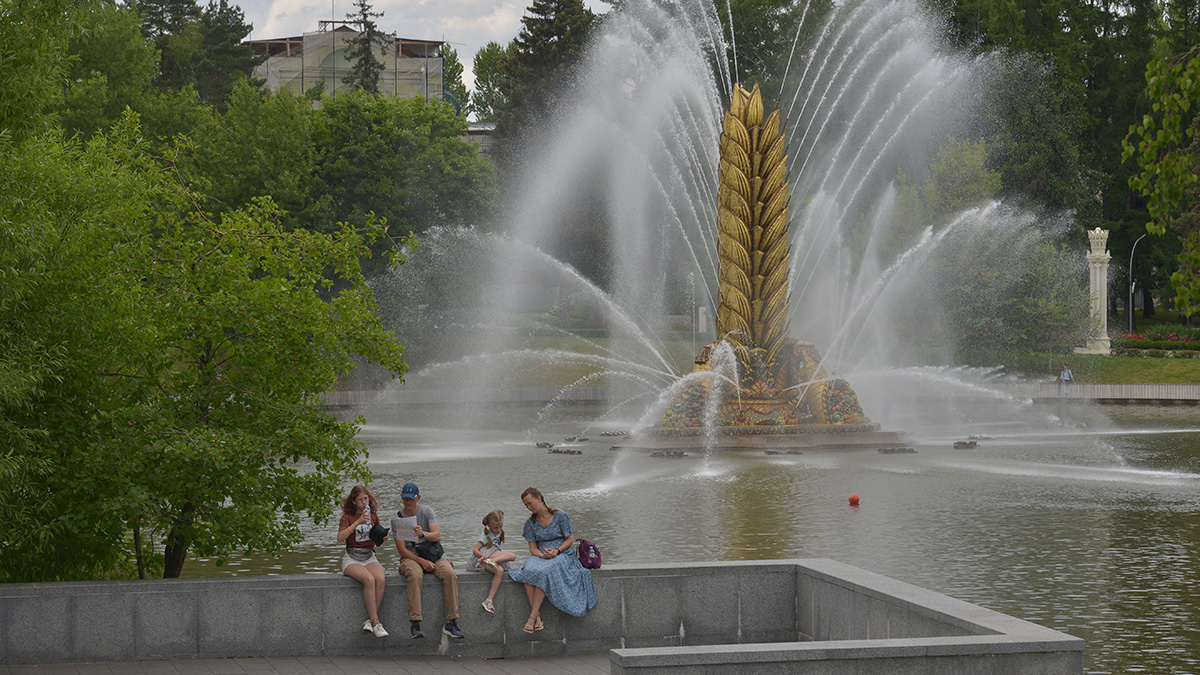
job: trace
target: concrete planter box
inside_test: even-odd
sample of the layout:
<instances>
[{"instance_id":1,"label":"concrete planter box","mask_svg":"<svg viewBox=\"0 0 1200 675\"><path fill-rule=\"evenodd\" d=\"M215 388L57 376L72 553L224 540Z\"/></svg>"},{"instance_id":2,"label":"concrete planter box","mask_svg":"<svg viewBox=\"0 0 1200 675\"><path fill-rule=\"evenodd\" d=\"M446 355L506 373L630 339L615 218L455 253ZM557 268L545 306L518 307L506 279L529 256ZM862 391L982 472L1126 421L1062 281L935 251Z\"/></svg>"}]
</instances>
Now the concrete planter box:
<instances>
[{"instance_id":1,"label":"concrete planter box","mask_svg":"<svg viewBox=\"0 0 1200 675\"><path fill-rule=\"evenodd\" d=\"M380 640L360 630L365 617L360 587L354 580L332 574L143 581L12 584L0 587L0 664L265 656L366 655L438 655L486 658L610 652L613 673L722 672L855 673L1083 673L1083 640L827 559L636 566L610 565L594 572L600 603L583 618L568 617L546 603L541 611L547 629L530 635L521 630L529 611L522 586L506 580L497 596L495 616L485 613L478 604L487 594L488 575L460 571L460 620L466 639L453 641L439 633L444 617L441 585L428 574L423 587L425 640L409 640L404 580L391 571L380 617L393 635ZM59 627L51 638L45 631L47 616Z\"/></svg>"}]
</instances>

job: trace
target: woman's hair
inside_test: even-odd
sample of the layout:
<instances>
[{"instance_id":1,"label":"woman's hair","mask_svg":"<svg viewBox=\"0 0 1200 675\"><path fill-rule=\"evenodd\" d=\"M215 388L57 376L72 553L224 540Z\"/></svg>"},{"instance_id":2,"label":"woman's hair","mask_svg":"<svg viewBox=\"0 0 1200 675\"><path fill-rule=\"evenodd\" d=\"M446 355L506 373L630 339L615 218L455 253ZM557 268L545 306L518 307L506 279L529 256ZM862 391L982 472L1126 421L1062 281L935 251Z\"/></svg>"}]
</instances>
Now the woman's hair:
<instances>
[{"instance_id":1,"label":"woman's hair","mask_svg":"<svg viewBox=\"0 0 1200 675\"><path fill-rule=\"evenodd\" d=\"M363 486L359 485L355 485L342 503L342 509L345 514L353 516L357 513L357 498L364 493L368 495L371 512L371 521L373 525L380 523L377 503L373 494Z\"/></svg>"},{"instance_id":2,"label":"woman's hair","mask_svg":"<svg viewBox=\"0 0 1200 675\"><path fill-rule=\"evenodd\" d=\"M505 534L502 526L504 515L503 510L493 510L484 516L482 523L486 529L493 524L501 524L501 527L498 540L502 544L505 540Z\"/></svg>"},{"instance_id":3,"label":"woman's hair","mask_svg":"<svg viewBox=\"0 0 1200 675\"><path fill-rule=\"evenodd\" d=\"M522 502L526 496L531 496L541 501L543 504L551 514L556 514L558 509L549 507L546 503L543 495L537 488L529 487L521 495ZM530 519L533 520L536 516L531 513Z\"/></svg>"}]
</instances>

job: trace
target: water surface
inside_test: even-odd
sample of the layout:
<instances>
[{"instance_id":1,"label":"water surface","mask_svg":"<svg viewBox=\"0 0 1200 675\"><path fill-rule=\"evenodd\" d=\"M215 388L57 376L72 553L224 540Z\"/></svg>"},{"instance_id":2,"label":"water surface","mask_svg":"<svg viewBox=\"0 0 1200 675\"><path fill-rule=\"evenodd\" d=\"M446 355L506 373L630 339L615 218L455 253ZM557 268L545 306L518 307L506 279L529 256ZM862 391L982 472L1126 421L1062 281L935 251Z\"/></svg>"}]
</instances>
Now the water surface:
<instances>
[{"instance_id":1,"label":"water surface","mask_svg":"<svg viewBox=\"0 0 1200 675\"><path fill-rule=\"evenodd\" d=\"M517 428L467 432L432 426L382 410L368 411L362 438L369 448L375 491L384 510L398 509L401 485L411 480L420 484L424 502L436 510L448 554L457 564L467 559L485 513L498 507L508 514L507 530L518 550L524 510L518 495L528 485L542 489L551 505L567 509L580 535L597 541L607 564L820 557L835 559L1085 638L1086 673L1200 673L1200 412L1193 408L1065 406L1049 413L1058 422L1032 429L1016 425L977 426L978 448L953 450L965 429L950 432L930 426L910 443L917 454L883 455L871 450L805 451L803 455L769 456L749 452L659 459L640 452L609 450L613 442L590 427L588 443L563 443L588 425L584 421L544 424L533 435ZM334 541L336 518L326 527L309 526L296 551L277 557L258 555L233 559L221 568L204 559L188 561L186 575L338 572L342 548ZM582 455L552 455L533 445L539 439L582 450ZM399 557L390 547L380 558L393 568ZM851 493L861 495L858 508L847 503Z\"/></svg>"}]
</instances>

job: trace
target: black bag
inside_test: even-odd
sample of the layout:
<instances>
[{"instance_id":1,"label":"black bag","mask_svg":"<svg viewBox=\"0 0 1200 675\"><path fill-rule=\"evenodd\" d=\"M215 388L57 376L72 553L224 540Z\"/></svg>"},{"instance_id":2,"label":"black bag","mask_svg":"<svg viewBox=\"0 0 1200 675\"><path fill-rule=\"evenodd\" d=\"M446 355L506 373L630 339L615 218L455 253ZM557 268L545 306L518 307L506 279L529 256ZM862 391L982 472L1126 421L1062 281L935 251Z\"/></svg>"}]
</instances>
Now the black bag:
<instances>
[{"instance_id":1,"label":"black bag","mask_svg":"<svg viewBox=\"0 0 1200 675\"><path fill-rule=\"evenodd\" d=\"M435 562L444 556L444 549L440 542L422 541L414 545L413 552L418 556L432 562Z\"/></svg>"}]
</instances>

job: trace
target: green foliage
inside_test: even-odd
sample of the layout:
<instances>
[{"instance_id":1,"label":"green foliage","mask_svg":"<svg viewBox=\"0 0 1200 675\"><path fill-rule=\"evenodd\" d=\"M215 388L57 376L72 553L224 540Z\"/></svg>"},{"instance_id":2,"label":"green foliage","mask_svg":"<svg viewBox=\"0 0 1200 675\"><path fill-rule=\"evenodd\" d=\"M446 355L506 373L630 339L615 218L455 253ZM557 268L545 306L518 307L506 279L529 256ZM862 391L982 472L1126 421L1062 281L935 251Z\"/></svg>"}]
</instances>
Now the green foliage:
<instances>
[{"instance_id":1,"label":"green foliage","mask_svg":"<svg viewBox=\"0 0 1200 675\"><path fill-rule=\"evenodd\" d=\"M989 166L1000 172L1002 188L998 195L1037 210L1050 211L1072 210L1084 221L1097 217L1098 204L1093 197L1103 178L1097 167L1088 165L1085 147L1087 123L1086 112L1081 103L1085 93L1082 82L1068 80L1053 65L1034 55L1013 55L1000 62L988 92L985 117L995 122L987 137L989 148Z\"/></svg>"},{"instance_id":2,"label":"green foliage","mask_svg":"<svg viewBox=\"0 0 1200 675\"><path fill-rule=\"evenodd\" d=\"M131 5L141 16L144 35L150 39L161 54L159 84L164 89L194 88L204 102L220 106L226 101L236 82L248 78L253 70L265 58L255 56L251 47L244 42L253 27L245 23L243 10L225 0L211 0L202 10L195 0L132 0Z\"/></svg>"},{"instance_id":3,"label":"green foliage","mask_svg":"<svg viewBox=\"0 0 1200 675\"><path fill-rule=\"evenodd\" d=\"M505 88L502 82L503 75L500 66L502 59L506 58L507 48L492 40L474 55L473 66L475 85L471 95L468 111L478 122L496 122L496 111L504 107L505 101L503 92Z\"/></svg>"},{"instance_id":4,"label":"green foliage","mask_svg":"<svg viewBox=\"0 0 1200 675\"><path fill-rule=\"evenodd\" d=\"M493 109L497 117L498 159L503 166L511 166L522 143L536 143L542 128L549 120L551 114L567 96L571 77L583 55L595 20L594 16L581 0L533 0L522 18L522 27L505 57L500 60L500 79L498 84L503 103L502 107Z\"/></svg>"},{"instance_id":5,"label":"green foliage","mask_svg":"<svg viewBox=\"0 0 1200 675\"><path fill-rule=\"evenodd\" d=\"M385 67L381 59L388 55L388 37L379 31L374 19L383 16L383 12L374 12L370 3L366 0L355 0L354 5L356 12L347 13L347 20L357 22L360 31L353 37L346 41L345 58L351 63L351 70L343 78L343 83L355 90L361 90L370 95L379 95L379 77Z\"/></svg>"},{"instance_id":6,"label":"green foliage","mask_svg":"<svg viewBox=\"0 0 1200 675\"><path fill-rule=\"evenodd\" d=\"M1151 107L1139 123L1132 124L1123 143L1123 158L1135 160L1139 171L1129 179L1129 186L1146 197L1150 220L1146 225L1147 232L1160 235L1173 226L1186 194L1198 181L1195 153L1189 151L1196 136L1195 114L1191 107L1200 102L1200 47L1174 59L1157 58L1146 68L1146 97ZM1200 276L1195 271L1200 268L1200 229L1179 232L1184 248L1180 255L1181 269L1172 276L1171 283L1175 293L1176 307L1188 317L1200 307Z\"/></svg>"},{"instance_id":7,"label":"green foliage","mask_svg":"<svg viewBox=\"0 0 1200 675\"><path fill-rule=\"evenodd\" d=\"M65 95L59 113L63 128L69 133L80 133L86 136L110 127L119 120L126 107L139 108L145 92L152 86L157 74L158 58L151 42L143 38L140 18L132 8L105 2L83 4L75 9L80 30L67 48L73 57L65 81Z\"/></svg>"},{"instance_id":8,"label":"green foliage","mask_svg":"<svg viewBox=\"0 0 1200 675\"><path fill-rule=\"evenodd\" d=\"M444 61L443 75L444 81L444 88L454 97L455 105L459 112L465 115L467 106L469 102L467 88L462 79L464 68L458 57L456 50L447 45L443 45L442 54Z\"/></svg>"},{"instance_id":9,"label":"green foliage","mask_svg":"<svg viewBox=\"0 0 1200 675\"><path fill-rule=\"evenodd\" d=\"M498 200L488 161L478 156L475 146L463 140L467 122L448 105L437 100L374 98L357 91L324 100L322 123L316 138L317 176L314 193L330 198L331 221L359 222L371 211L387 221L390 236L397 237L409 231L418 232L437 224L467 224L487 221L497 208Z\"/></svg>"},{"instance_id":10,"label":"green foliage","mask_svg":"<svg viewBox=\"0 0 1200 675\"><path fill-rule=\"evenodd\" d=\"M42 79L61 87L66 47L76 24L114 30L112 44L130 46L127 17L98 7L69 14L61 3L0 4L2 44L21 55L1 62L0 93L7 132L0 147L0 369L0 582L113 577L156 571L177 576L189 550L216 555L235 549L278 549L294 542L301 517L322 521L334 505L342 480L366 473L363 449L353 438L358 422L341 422L322 411L317 396L354 366L356 354L379 363L396 376L404 373L403 350L379 322L360 264L385 227L367 212L357 227L328 228L327 234L289 228L271 200L236 193L231 180L259 180L282 194L304 194L303 177L269 179L247 168L242 176L208 175L171 161L181 154L172 142L179 132L212 133L219 117L189 88L146 93L142 118L158 128L148 133L131 112L107 126L91 118L92 134L64 138L45 111L56 102L55 90L37 88ZM269 121L295 119L311 126L313 111L292 96L262 97L243 87L229 127L259 139L238 162L263 163L255 149L286 159L305 152L268 133ZM178 183L187 170L201 189L220 187L222 200L245 201L216 214L203 209L219 200ZM237 140L213 133L229 153Z\"/></svg>"},{"instance_id":11,"label":"green foliage","mask_svg":"<svg viewBox=\"0 0 1200 675\"><path fill-rule=\"evenodd\" d=\"M64 48L75 27L65 20L68 2L64 0L0 0L0 92L0 142L10 139L19 139L30 133L47 128L52 120L40 114L58 102L62 94L59 82L66 68Z\"/></svg>"},{"instance_id":12,"label":"green foliage","mask_svg":"<svg viewBox=\"0 0 1200 675\"><path fill-rule=\"evenodd\" d=\"M204 200L205 209L214 212L237 209L251 202L254 197L269 196L286 212L282 222L293 227L306 227L318 218L328 218L328 203L317 195L315 188L316 159L315 136L321 121L321 113L313 109L308 99L283 88L273 93L262 93L242 81L233 91L225 114L197 128L190 136L193 142L190 151L182 161Z\"/></svg>"},{"instance_id":13,"label":"green foliage","mask_svg":"<svg viewBox=\"0 0 1200 675\"><path fill-rule=\"evenodd\" d=\"M724 3L719 3L718 15L728 42L726 57L732 67L736 61L737 71L734 78L748 88L759 83L764 93L764 101L777 100L781 90L780 78L793 55L793 44L804 44L808 38L815 36L833 7L831 0L814 0L803 4L778 0L729 0L727 8ZM799 58L803 59L805 50L798 47ZM803 17L804 25L799 25Z\"/></svg>"},{"instance_id":14,"label":"green foliage","mask_svg":"<svg viewBox=\"0 0 1200 675\"><path fill-rule=\"evenodd\" d=\"M951 136L931 162L930 173L920 186L910 185L904 173L899 172L897 182L897 201L879 251L883 262L888 263L915 244L925 230L940 231L948 222L951 217L965 209L991 199L999 193L1001 186L1001 174L988 168L989 147L985 141L957 140Z\"/></svg>"},{"instance_id":15,"label":"green foliage","mask_svg":"<svg viewBox=\"0 0 1200 675\"><path fill-rule=\"evenodd\" d=\"M268 57L255 55L251 46L245 43L252 30L239 6L228 4L227 0L211 0L199 17L198 26L202 47L195 56L195 87L202 100L221 107L228 99L237 83L247 80L255 68Z\"/></svg>"}]
</instances>

